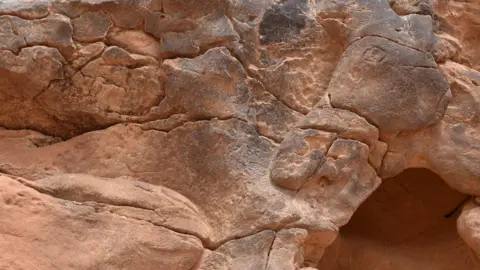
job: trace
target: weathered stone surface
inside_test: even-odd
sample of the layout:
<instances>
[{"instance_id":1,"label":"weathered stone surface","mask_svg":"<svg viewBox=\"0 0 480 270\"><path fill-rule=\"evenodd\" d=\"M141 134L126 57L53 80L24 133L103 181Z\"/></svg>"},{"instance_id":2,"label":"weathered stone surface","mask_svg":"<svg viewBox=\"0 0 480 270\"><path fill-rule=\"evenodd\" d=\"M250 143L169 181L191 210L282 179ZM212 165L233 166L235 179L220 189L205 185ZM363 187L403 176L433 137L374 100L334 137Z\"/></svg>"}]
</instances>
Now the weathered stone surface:
<instances>
[{"instance_id":1,"label":"weathered stone surface","mask_svg":"<svg viewBox=\"0 0 480 270\"><path fill-rule=\"evenodd\" d=\"M304 57L289 57L278 63L265 68L250 67L250 71L265 85L265 89L289 107L303 114L307 114L312 107L321 99L327 88L330 74L332 73L335 66L329 59L316 61L310 60L315 56L312 55Z\"/></svg>"},{"instance_id":2,"label":"weathered stone surface","mask_svg":"<svg viewBox=\"0 0 480 270\"><path fill-rule=\"evenodd\" d=\"M133 56L131 55L125 50L120 47L115 46L111 46L107 48L106 48L104 52L102 53L101 57L106 65L118 65L129 66L133 66L137 63L136 62Z\"/></svg>"},{"instance_id":3,"label":"weathered stone surface","mask_svg":"<svg viewBox=\"0 0 480 270\"><path fill-rule=\"evenodd\" d=\"M289 107L303 114L307 114L315 104L319 102L325 94L333 71L343 50L343 45L337 44L333 37L336 33L329 33L321 22L317 22L315 14L315 7L311 1L273 1L268 5L257 3L253 4L248 1L238 1L238 20L244 23L237 23L237 28L242 37L241 46L237 48L239 56L245 62L250 63L249 72L263 83L266 90L272 94L280 101ZM256 14L251 11L254 7L258 9ZM259 18L250 22L247 18ZM246 51L251 47L253 52Z\"/></svg>"},{"instance_id":4,"label":"weathered stone surface","mask_svg":"<svg viewBox=\"0 0 480 270\"><path fill-rule=\"evenodd\" d=\"M476 255L480 257L480 211L479 205L477 201L472 201L467 204L463 207L461 215L457 218L457 230L460 236L472 249Z\"/></svg>"},{"instance_id":5,"label":"weathered stone surface","mask_svg":"<svg viewBox=\"0 0 480 270\"><path fill-rule=\"evenodd\" d=\"M0 15L11 15L19 17L26 19L39 19L45 17L49 14L50 2L49 0L38 0L34 1L28 0L5 0L0 3Z\"/></svg>"},{"instance_id":6,"label":"weathered stone surface","mask_svg":"<svg viewBox=\"0 0 480 270\"><path fill-rule=\"evenodd\" d=\"M0 16L0 49L5 50L9 50L15 53L19 52L21 48L23 48L27 46L26 40L21 36L15 33L15 29L13 27L11 23L11 18L7 16Z\"/></svg>"},{"instance_id":7,"label":"weathered stone surface","mask_svg":"<svg viewBox=\"0 0 480 270\"><path fill-rule=\"evenodd\" d=\"M328 132L336 133L340 138L357 140L368 145L370 150L369 159L370 164L376 169L380 168L383 157L388 146L383 142L379 141L379 133L377 128L368 123L365 119L350 111L331 108L314 108L307 116L307 117L299 121L296 127L303 129L315 129Z\"/></svg>"},{"instance_id":8,"label":"weathered stone surface","mask_svg":"<svg viewBox=\"0 0 480 270\"><path fill-rule=\"evenodd\" d=\"M72 40L73 30L69 18L59 14L52 14L47 17L36 20L26 20L16 17L12 17L10 22L16 34L24 38L27 46L42 45L50 46L58 49L66 59L70 59L75 50L75 47Z\"/></svg>"},{"instance_id":9,"label":"weathered stone surface","mask_svg":"<svg viewBox=\"0 0 480 270\"><path fill-rule=\"evenodd\" d=\"M478 133L478 117L479 109L477 100L479 100L476 81L480 79L480 73L461 65L451 62L447 62L440 67L449 82L453 98L447 109L444 117L441 122L428 128L415 132L409 132L384 139L389 144L389 151L396 153L395 159L409 167L427 167L442 177L452 187L466 194L480 195L480 186L479 182L480 170L478 163L478 145L480 145ZM388 163L396 163L397 161L392 160Z\"/></svg>"},{"instance_id":10,"label":"weathered stone surface","mask_svg":"<svg viewBox=\"0 0 480 270\"><path fill-rule=\"evenodd\" d=\"M0 42L1 49L6 49L16 53L22 48L29 46L41 45L50 46L58 49L66 58L70 58L74 52L75 48L72 38L72 27L68 18L59 14L52 14L47 17L41 19L31 20L26 20L18 17L10 16L0 16L0 35L2 38Z\"/></svg>"},{"instance_id":11,"label":"weathered stone surface","mask_svg":"<svg viewBox=\"0 0 480 270\"><path fill-rule=\"evenodd\" d=\"M449 60L456 61L454 62L460 63L465 60L461 57L462 45L458 39L446 33L437 33L438 40L434 47L433 55L437 63L444 63Z\"/></svg>"},{"instance_id":12,"label":"weathered stone surface","mask_svg":"<svg viewBox=\"0 0 480 270\"><path fill-rule=\"evenodd\" d=\"M214 251L210 251L208 249L204 251L203 256L199 264L197 269L200 270L227 270L232 269L231 266L231 261L224 255Z\"/></svg>"},{"instance_id":13,"label":"weathered stone surface","mask_svg":"<svg viewBox=\"0 0 480 270\"><path fill-rule=\"evenodd\" d=\"M470 195L480 195L479 143L478 127L480 76L477 69L476 2L389 0L334 1L255 0L98 0L50 1L0 1L0 174L0 194L31 193L49 209L31 214L26 202L0 213L0 232L7 247L18 241L14 248L1 250L0 268L39 269L240 269L315 269L336 237L344 241L342 228L383 179L413 167L429 168L453 188ZM408 259L410 269L429 269L422 260ZM395 224L409 232L411 224ZM15 228L14 220L27 220Z\"/></svg>"},{"instance_id":14,"label":"weathered stone surface","mask_svg":"<svg viewBox=\"0 0 480 270\"><path fill-rule=\"evenodd\" d=\"M80 69L93 59L102 53L106 46L104 43L100 42L96 42L96 43L86 45L86 46L79 48L79 49L74 56L71 66L76 69Z\"/></svg>"},{"instance_id":15,"label":"weathered stone surface","mask_svg":"<svg viewBox=\"0 0 480 270\"><path fill-rule=\"evenodd\" d=\"M100 131L79 136L65 142L41 148L27 148L21 138L3 138L1 148L13 154L21 149L29 152L29 159L25 159L20 155L9 155L0 161L1 170L24 176L30 179L40 179L60 172L88 174L103 177L131 176L143 181L167 187L176 191L190 199L206 217L206 223L215 229L204 244L213 247L229 239L248 235L252 232L268 228L276 229L299 218L292 197L274 188L269 183L268 170L269 162L273 154L274 146L269 140L261 138L252 127L236 119L224 121L213 120L186 124L167 133L154 130L145 131L136 125L118 125L108 129L107 133ZM44 170L30 169L41 163ZM139 164L138 157L143 160Z\"/></svg>"},{"instance_id":16,"label":"weathered stone surface","mask_svg":"<svg viewBox=\"0 0 480 270\"><path fill-rule=\"evenodd\" d=\"M453 98L448 107L447 112L444 118L445 122L453 123L460 122L467 123L474 125L480 121L480 94L478 91L480 84L480 71L475 70L451 61L449 61L439 66L440 69L446 77L449 83L452 92Z\"/></svg>"},{"instance_id":17,"label":"weathered stone surface","mask_svg":"<svg viewBox=\"0 0 480 270\"><path fill-rule=\"evenodd\" d=\"M390 151L391 152L386 152L383 161L381 169L380 176L383 178L393 177L393 176L397 175L407 168L407 161L404 155Z\"/></svg>"},{"instance_id":18,"label":"weathered stone surface","mask_svg":"<svg viewBox=\"0 0 480 270\"><path fill-rule=\"evenodd\" d=\"M97 12L87 12L72 20L73 29L74 33L74 37L78 40L84 42L92 42L104 39L109 29L112 25L111 21L105 13L101 11Z\"/></svg>"},{"instance_id":19,"label":"weathered stone surface","mask_svg":"<svg viewBox=\"0 0 480 270\"><path fill-rule=\"evenodd\" d=\"M237 240L230 241L224 244L210 254L200 266L200 269L210 269L214 270L227 269L263 269L266 267L273 242L275 238L275 232L267 230L257 234Z\"/></svg>"},{"instance_id":20,"label":"weathered stone surface","mask_svg":"<svg viewBox=\"0 0 480 270\"><path fill-rule=\"evenodd\" d=\"M147 130L156 130L163 131L167 132L181 126L189 121L188 116L184 114L175 114L166 119L157 120L148 122L141 125L141 128Z\"/></svg>"},{"instance_id":21,"label":"weathered stone surface","mask_svg":"<svg viewBox=\"0 0 480 270\"><path fill-rule=\"evenodd\" d=\"M289 133L282 142L274 160L271 171L271 178L273 183L282 187L294 190L300 189L305 182L307 182L317 169L321 167L325 161L325 156L330 146L336 138L336 134L311 129L301 130L297 129Z\"/></svg>"},{"instance_id":22,"label":"weathered stone surface","mask_svg":"<svg viewBox=\"0 0 480 270\"><path fill-rule=\"evenodd\" d=\"M194 40L195 45L205 49L222 44L227 45L231 43L239 40L239 35L234 29L232 24L228 18L224 15L215 14L211 14L198 19L199 27L192 31L192 35Z\"/></svg>"},{"instance_id":23,"label":"weathered stone surface","mask_svg":"<svg viewBox=\"0 0 480 270\"><path fill-rule=\"evenodd\" d=\"M269 43L285 41L294 38L299 35L302 30L307 27L308 21L312 21L312 17L307 15L311 12L309 2L304 0L300 1L284 0L270 6L265 12L263 16L259 31L261 36L260 38L263 43Z\"/></svg>"},{"instance_id":24,"label":"weathered stone surface","mask_svg":"<svg viewBox=\"0 0 480 270\"><path fill-rule=\"evenodd\" d=\"M126 51L118 47L108 47L100 58L91 61L71 77L71 84L64 85L58 84L51 87L38 98L38 102L54 114L61 114L62 110L71 114L66 116L67 120L76 112L89 113L93 116L97 114L98 110L108 113L116 113L122 115L144 115L153 107L159 104L164 96L164 87L165 73L156 65L146 64L138 61ZM49 104L49 100L55 97L63 102L59 104ZM67 109L59 106L68 104L75 100L75 104Z\"/></svg>"},{"instance_id":25,"label":"weathered stone surface","mask_svg":"<svg viewBox=\"0 0 480 270\"><path fill-rule=\"evenodd\" d=\"M326 159L322 166L318 168L306 183L302 187L296 195L298 201L304 210L311 209L315 209L314 216L303 215L298 224L312 224L311 220L322 220L330 222L339 227L345 225L358 207L380 184L381 180L377 175L375 171L368 163L368 157L369 153L368 146L360 142L354 140L336 139L330 147L326 155Z\"/></svg>"},{"instance_id":26,"label":"weathered stone surface","mask_svg":"<svg viewBox=\"0 0 480 270\"><path fill-rule=\"evenodd\" d=\"M348 35L349 44L358 39L369 36L381 37L390 40L399 44L405 46L418 50L427 54L432 50L436 40L433 30L433 21L431 16L414 14L404 16L400 16L392 10L387 0L381 0L376 2L372 1L361 1L356 5L347 5L345 12L351 19L346 22L347 26L353 30Z\"/></svg>"},{"instance_id":27,"label":"weathered stone surface","mask_svg":"<svg viewBox=\"0 0 480 270\"><path fill-rule=\"evenodd\" d=\"M194 44L194 41L191 35L188 33L169 32L160 34L161 42L160 52L160 56L164 58L170 58L174 56L178 57L191 56L196 56L200 51L200 47Z\"/></svg>"},{"instance_id":28,"label":"weathered stone surface","mask_svg":"<svg viewBox=\"0 0 480 270\"><path fill-rule=\"evenodd\" d=\"M480 11L480 3L477 1L464 2L456 1L444 1L437 3L436 10L439 18L441 19L440 30L449 34L458 39L461 45L462 49L460 58L458 62L479 71L480 69L480 64L478 46L479 38L477 33L480 31L480 19L477 15Z\"/></svg>"},{"instance_id":29,"label":"weathered stone surface","mask_svg":"<svg viewBox=\"0 0 480 270\"><path fill-rule=\"evenodd\" d=\"M432 15L434 12L434 1L430 0L389 0L389 3L392 8L398 15L419 14Z\"/></svg>"},{"instance_id":30,"label":"weathered stone surface","mask_svg":"<svg viewBox=\"0 0 480 270\"><path fill-rule=\"evenodd\" d=\"M177 18L189 17L196 18L204 16L211 14L220 13L225 13L229 7L230 1L226 0L202 0L198 1L194 0L163 0L163 9L165 13Z\"/></svg>"},{"instance_id":31,"label":"weathered stone surface","mask_svg":"<svg viewBox=\"0 0 480 270\"><path fill-rule=\"evenodd\" d=\"M303 249L304 257L304 261L303 266L307 266L316 267L312 269L316 269L320 259L322 258L324 254L326 249L331 245L338 236L338 232L334 231L321 231L319 232L310 232L305 242ZM307 267L305 270L311 270L312 268Z\"/></svg>"},{"instance_id":32,"label":"weathered stone surface","mask_svg":"<svg viewBox=\"0 0 480 270\"><path fill-rule=\"evenodd\" d=\"M97 203L83 203L54 198L40 193L22 184L17 180L1 175L0 180L0 214L2 221L0 228L0 267L7 269L13 267L17 269L50 269L58 267L62 268L85 269L103 268L150 269L189 269L195 266L202 255L203 249L200 240L190 235L180 234L160 226L156 226L149 222L126 217L109 211L105 205ZM29 253L29 257L24 256L25 252Z\"/></svg>"},{"instance_id":33,"label":"weathered stone surface","mask_svg":"<svg viewBox=\"0 0 480 270\"><path fill-rule=\"evenodd\" d=\"M136 30L124 30L115 26L114 28L111 28L107 35L107 38L110 43L124 48L134 53L150 56L155 58L159 57L161 50L161 46L159 42L154 38L147 34L142 31Z\"/></svg>"},{"instance_id":34,"label":"weathered stone surface","mask_svg":"<svg viewBox=\"0 0 480 270\"><path fill-rule=\"evenodd\" d=\"M56 80L60 80L65 78L63 67L65 63L64 59L57 49L43 46L35 46L22 49L17 56L8 50L0 51L0 69L3 75L0 78L0 82L2 85L2 92L15 98L33 99L49 87L50 83Z\"/></svg>"},{"instance_id":35,"label":"weathered stone surface","mask_svg":"<svg viewBox=\"0 0 480 270\"><path fill-rule=\"evenodd\" d=\"M172 229L178 232L184 232L198 237L201 239L208 239L212 229L204 222L203 214L199 212L196 206L186 198L172 190L167 188L150 185L127 177L115 179L103 179L94 177L87 175L56 175L51 177L41 179L34 182L21 181L22 184L59 199L78 202L87 202L92 201L97 203L111 205L104 208L112 213L127 217L148 221L156 225Z\"/></svg>"},{"instance_id":36,"label":"weathered stone surface","mask_svg":"<svg viewBox=\"0 0 480 270\"><path fill-rule=\"evenodd\" d=\"M328 91L331 96L332 105L339 108L350 110L364 117L376 125L381 131L396 132L420 129L437 122L443 117L446 108L451 98L451 94L446 79L436 68L435 62L423 53L398 44L384 38L374 37L365 37L349 46L343 56L331 80ZM374 103L371 98L375 97Z\"/></svg>"},{"instance_id":37,"label":"weathered stone surface","mask_svg":"<svg viewBox=\"0 0 480 270\"><path fill-rule=\"evenodd\" d=\"M281 142L288 133L300 119L304 117L302 114L290 109L281 102L276 99L273 95L265 91L264 87L256 80L250 80L249 83L252 87L252 92L253 96L252 101L250 104L248 115L248 123L254 126L258 133L271 139L277 142Z\"/></svg>"},{"instance_id":38,"label":"weathered stone surface","mask_svg":"<svg viewBox=\"0 0 480 270\"><path fill-rule=\"evenodd\" d=\"M160 38L162 34L169 32L183 32L193 30L197 27L197 23L192 20L187 18L183 19L172 18L172 17L166 14L159 12L153 12L149 13L145 19L145 32L149 33L153 35L158 38Z\"/></svg>"},{"instance_id":39,"label":"weathered stone surface","mask_svg":"<svg viewBox=\"0 0 480 270\"><path fill-rule=\"evenodd\" d=\"M222 119L226 118L235 117L241 119L245 119L248 111L248 105L251 98L251 91L248 86L247 76L242 66L235 58L231 56L228 50L224 48L216 48L208 51L203 55L193 59L184 59L168 60L164 61L163 66L167 73L168 79L166 86L166 97L160 104L158 109L161 115L169 115L179 113L185 113L190 119L206 119L217 117ZM218 63L212 66L211 63Z\"/></svg>"},{"instance_id":40,"label":"weathered stone surface","mask_svg":"<svg viewBox=\"0 0 480 270\"><path fill-rule=\"evenodd\" d=\"M304 259L303 250L303 246L307 238L308 232L303 229L286 229L278 232L272 245L269 253L267 266L266 267L267 270L283 270L298 269L303 263Z\"/></svg>"},{"instance_id":41,"label":"weathered stone surface","mask_svg":"<svg viewBox=\"0 0 480 270\"><path fill-rule=\"evenodd\" d=\"M59 0L61 1L52 1L52 9L58 13L64 14L70 18L75 18L80 16L84 13L91 11L92 12L102 11L108 14L115 26L120 28L133 29L141 25L145 16L148 11L148 2L154 6L159 4L157 0L151 1L118 0L85 0L65 1Z\"/></svg>"}]
</instances>

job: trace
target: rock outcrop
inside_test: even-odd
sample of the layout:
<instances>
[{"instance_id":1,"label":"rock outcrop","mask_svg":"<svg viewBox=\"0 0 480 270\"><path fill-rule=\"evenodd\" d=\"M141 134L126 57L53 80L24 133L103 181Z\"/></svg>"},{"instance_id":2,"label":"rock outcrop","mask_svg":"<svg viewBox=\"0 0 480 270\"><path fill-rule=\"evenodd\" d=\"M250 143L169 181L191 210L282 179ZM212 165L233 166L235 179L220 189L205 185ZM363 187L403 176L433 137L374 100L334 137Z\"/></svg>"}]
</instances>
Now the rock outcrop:
<instances>
[{"instance_id":1,"label":"rock outcrop","mask_svg":"<svg viewBox=\"0 0 480 270\"><path fill-rule=\"evenodd\" d=\"M363 202L386 180L409 168L426 168L439 176L452 188L471 197L480 196L480 68L478 42L480 2L385 0L371 1L309 0L9 0L0 2L0 269L231 269L306 270L321 267L323 254L347 241L335 240ZM472 198L458 219L458 233L480 258L478 208Z\"/></svg>"}]
</instances>

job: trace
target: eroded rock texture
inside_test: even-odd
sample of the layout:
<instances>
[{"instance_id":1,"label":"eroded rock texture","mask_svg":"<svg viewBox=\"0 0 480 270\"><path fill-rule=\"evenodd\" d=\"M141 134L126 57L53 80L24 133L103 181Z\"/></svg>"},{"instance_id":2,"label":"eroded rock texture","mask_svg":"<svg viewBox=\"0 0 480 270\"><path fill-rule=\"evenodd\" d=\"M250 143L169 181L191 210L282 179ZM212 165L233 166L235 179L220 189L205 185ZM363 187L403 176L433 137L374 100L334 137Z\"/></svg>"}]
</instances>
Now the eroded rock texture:
<instances>
[{"instance_id":1,"label":"eroded rock texture","mask_svg":"<svg viewBox=\"0 0 480 270\"><path fill-rule=\"evenodd\" d=\"M428 197L419 212L426 215L423 229L436 222L437 206L470 196L457 222L458 234L474 252L466 267L480 267L474 260L480 257L480 215L475 197L480 195L480 68L478 43L480 2L385 0L140 0L0 0L0 269L168 269L237 270L352 269L374 269L367 261L331 262L337 247L353 250L363 245L374 251L387 237L374 238L372 231L341 231L364 201L380 187L379 196L390 185L381 183L409 168L426 168L443 179L453 191L434 196L427 192L416 194L414 200ZM402 248L381 254L392 263L382 268L410 265L411 269L454 269L440 260L427 264ZM459 252L433 248L428 239L411 243L412 247L428 249L449 262L461 260ZM412 200L412 191L394 186L384 199L407 203ZM430 233L429 237L449 231L445 243L462 246L450 223ZM394 225L415 234L409 212ZM383 205L374 197L364 205ZM378 227L381 219L365 219Z\"/></svg>"}]
</instances>

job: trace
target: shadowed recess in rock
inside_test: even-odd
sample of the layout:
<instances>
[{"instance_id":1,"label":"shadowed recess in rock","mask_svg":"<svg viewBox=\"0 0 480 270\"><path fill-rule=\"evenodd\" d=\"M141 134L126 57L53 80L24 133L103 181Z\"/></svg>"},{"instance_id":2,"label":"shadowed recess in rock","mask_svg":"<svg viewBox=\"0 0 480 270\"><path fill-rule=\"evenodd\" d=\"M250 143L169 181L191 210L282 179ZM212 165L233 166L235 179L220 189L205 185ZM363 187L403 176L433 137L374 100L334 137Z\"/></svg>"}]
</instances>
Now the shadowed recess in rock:
<instances>
[{"instance_id":1,"label":"shadowed recess in rock","mask_svg":"<svg viewBox=\"0 0 480 270\"><path fill-rule=\"evenodd\" d=\"M450 217L444 217L465 200L466 196L453 190L444 183L440 177L426 169L409 169L394 178L385 179L381 186L363 203L346 226L341 228L339 237L326 251L324 256L318 265L318 269L327 270L400 270L411 269L434 270L464 270L479 269L480 266L467 246L456 233L456 219L459 213L458 211Z\"/></svg>"}]
</instances>

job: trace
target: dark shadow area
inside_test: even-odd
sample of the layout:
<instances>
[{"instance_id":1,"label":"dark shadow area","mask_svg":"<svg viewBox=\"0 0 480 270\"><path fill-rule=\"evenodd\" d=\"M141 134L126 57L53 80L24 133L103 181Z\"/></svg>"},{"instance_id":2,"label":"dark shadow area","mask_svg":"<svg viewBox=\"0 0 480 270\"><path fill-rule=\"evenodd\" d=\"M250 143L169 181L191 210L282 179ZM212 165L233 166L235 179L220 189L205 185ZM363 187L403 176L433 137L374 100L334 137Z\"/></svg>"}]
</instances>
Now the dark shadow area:
<instances>
[{"instance_id":1,"label":"dark shadow area","mask_svg":"<svg viewBox=\"0 0 480 270\"><path fill-rule=\"evenodd\" d=\"M340 235L326 251L318 266L322 270L471 270L480 269L477 261L466 244L459 237L456 230L456 220L460 211L451 214L454 209L465 200L467 196L455 191L445 184L442 179L427 169L410 169L393 178L385 179L380 187L361 205L348 224L341 228Z\"/></svg>"}]
</instances>

